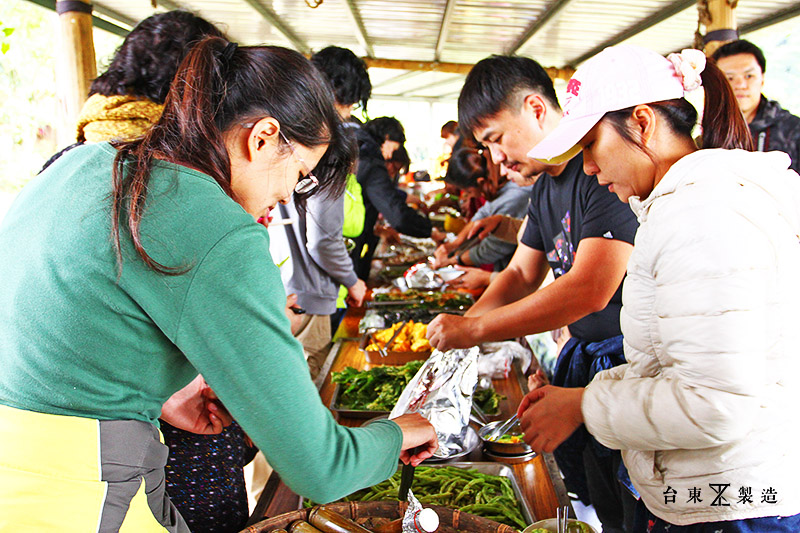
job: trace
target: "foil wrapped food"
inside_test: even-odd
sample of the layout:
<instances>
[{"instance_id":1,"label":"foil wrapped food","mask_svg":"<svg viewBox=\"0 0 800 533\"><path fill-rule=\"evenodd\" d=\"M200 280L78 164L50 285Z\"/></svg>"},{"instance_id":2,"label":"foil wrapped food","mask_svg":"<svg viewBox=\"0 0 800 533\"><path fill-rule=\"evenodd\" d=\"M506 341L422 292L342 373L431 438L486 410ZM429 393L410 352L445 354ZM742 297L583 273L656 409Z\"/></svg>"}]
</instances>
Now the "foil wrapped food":
<instances>
[{"instance_id":1,"label":"foil wrapped food","mask_svg":"<svg viewBox=\"0 0 800 533\"><path fill-rule=\"evenodd\" d=\"M412 266L404 273L403 277L398 279L396 284L404 290L411 289L436 289L440 288L444 285L444 281L437 273L435 269L427 262L421 262Z\"/></svg>"},{"instance_id":2,"label":"foil wrapped food","mask_svg":"<svg viewBox=\"0 0 800 533\"><path fill-rule=\"evenodd\" d=\"M458 349L441 352L436 349L402 392L389 417L391 419L407 413L418 412L434 426L439 443L439 448L434 456L441 459L446 459L464 451L472 403L472 395L477 385L478 375L477 360L480 352L478 346L467 349Z\"/></svg>"}]
</instances>

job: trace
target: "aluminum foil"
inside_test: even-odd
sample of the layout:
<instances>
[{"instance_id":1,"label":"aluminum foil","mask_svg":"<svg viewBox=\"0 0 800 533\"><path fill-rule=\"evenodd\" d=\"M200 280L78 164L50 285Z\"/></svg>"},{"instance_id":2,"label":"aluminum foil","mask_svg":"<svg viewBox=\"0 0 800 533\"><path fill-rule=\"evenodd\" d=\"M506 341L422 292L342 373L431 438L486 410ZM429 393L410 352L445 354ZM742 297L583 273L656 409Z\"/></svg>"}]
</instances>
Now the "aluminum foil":
<instances>
[{"instance_id":1,"label":"aluminum foil","mask_svg":"<svg viewBox=\"0 0 800 533\"><path fill-rule=\"evenodd\" d=\"M478 346L467 349L459 349L442 352L435 350L401 394L389 418L392 419L407 413L418 412L435 427L440 447L434 455L438 458L445 459L462 452L464 449L472 403L472 396L478 381L477 359L480 352Z\"/></svg>"},{"instance_id":2,"label":"aluminum foil","mask_svg":"<svg viewBox=\"0 0 800 533\"><path fill-rule=\"evenodd\" d=\"M436 272L429 263L423 262L411 266L404 274L402 278L404 282L406 289L436 289L440 288L444 285L444 281Z\"/></svg>"}]
</instances>

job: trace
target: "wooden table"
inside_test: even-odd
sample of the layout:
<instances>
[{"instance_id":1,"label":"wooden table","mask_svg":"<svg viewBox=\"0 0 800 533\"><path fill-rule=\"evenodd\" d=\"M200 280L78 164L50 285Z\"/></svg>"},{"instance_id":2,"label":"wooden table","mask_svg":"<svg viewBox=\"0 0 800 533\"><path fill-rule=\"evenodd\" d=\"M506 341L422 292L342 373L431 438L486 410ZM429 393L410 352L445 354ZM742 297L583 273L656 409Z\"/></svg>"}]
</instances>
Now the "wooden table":
<instances>
[{"instance_id":1,"label":"wooden table","mask_svg":"<svg viewBox=\"0 0 800 533\"><path fill-rule=\"evenodd\" d=\"M570 505L569 499L552 455L546 454L537 456L527 462L508 466L513 469L521 490L537 520L554 517L557 506ZM331 372L341 370L348 366L363 370L366 365L364 355L358 348L358 323L364 313L363 309L350 309L334 336L334 344L316 382L324 405L329 405L335 390L330 378ZM281 482L277 473L273 472L248 523L254 523L265 518L272 517L298 509L301 502L300 498ZM507 399L501 402L499 415L488 419L492 420L503 419L512 415L527 390L525 379L517 369L515 374L506 379L493 381L494 388ZM456 461L480 462L489 460L479 448ZM338 423L351 427L360 426L365 420L339 417Z\"/></svg>"}]
</instances>

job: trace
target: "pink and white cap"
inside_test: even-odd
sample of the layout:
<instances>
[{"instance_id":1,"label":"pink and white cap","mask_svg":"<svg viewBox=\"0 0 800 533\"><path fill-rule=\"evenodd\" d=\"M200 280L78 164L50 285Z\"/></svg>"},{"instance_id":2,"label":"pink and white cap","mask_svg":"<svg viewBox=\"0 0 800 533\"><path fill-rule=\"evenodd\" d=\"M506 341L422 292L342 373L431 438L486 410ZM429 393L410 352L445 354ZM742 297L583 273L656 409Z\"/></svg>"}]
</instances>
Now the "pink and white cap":
<instances>
[{"instance_id":1,"label":"pink and white cap","mask_svg":"<svg viewBox=\"0 0 800 533\"><path fill-rule=\"evenodd\" d=\"M700 74L705 66L705 55L697 50L687 49L680 54L670 54L668 59L648 49L630 45L619 45L607 48L583 64L568 82L563 117L556 128L528 153L529 157L549 163L556 164L569 160L581 150L579 142L606 113L638 105L684 97L684 92L693 90L700 86Z\"/></svg>"}]
</instances>

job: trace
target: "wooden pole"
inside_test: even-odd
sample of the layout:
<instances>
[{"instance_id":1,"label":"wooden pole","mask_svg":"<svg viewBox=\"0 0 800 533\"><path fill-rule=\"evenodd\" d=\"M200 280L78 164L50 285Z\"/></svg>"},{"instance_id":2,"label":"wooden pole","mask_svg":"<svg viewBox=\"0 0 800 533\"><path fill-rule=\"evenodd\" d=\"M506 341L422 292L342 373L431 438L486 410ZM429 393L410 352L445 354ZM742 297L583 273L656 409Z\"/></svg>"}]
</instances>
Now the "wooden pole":
<instances>
[{"instance_id":1,"label":"wooden pole","mask_svg":"<svg viewBox=\"0 0 800 533\"><path fill-rule=\"evenodd\" d=\"M704 38L705 45L704 50L707 56L711 56L717 49L726 43L738 38L735 10L738 0L702 0L699 2L700 18L700 22L705 24L706 28L706 34Z\"/></svg>"},{"instance_id":2,"label":"wooden pole","mask_svg":"<svg viewBox=\"0 0 800 533\"><path fill-rule=\"evenodd\" d=\"M60 44L57 55L58 91L62 109L62 126L59 130L59 140L61 144L72 143L75 139L75 125L82 106L87 98L90 85L97 75L94 45L93 43L91 5L88 0L57 0L56 9L59 15Z\"/></svg>"}]
</instances>

